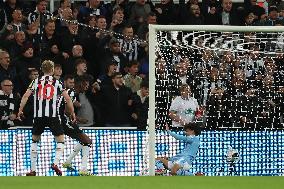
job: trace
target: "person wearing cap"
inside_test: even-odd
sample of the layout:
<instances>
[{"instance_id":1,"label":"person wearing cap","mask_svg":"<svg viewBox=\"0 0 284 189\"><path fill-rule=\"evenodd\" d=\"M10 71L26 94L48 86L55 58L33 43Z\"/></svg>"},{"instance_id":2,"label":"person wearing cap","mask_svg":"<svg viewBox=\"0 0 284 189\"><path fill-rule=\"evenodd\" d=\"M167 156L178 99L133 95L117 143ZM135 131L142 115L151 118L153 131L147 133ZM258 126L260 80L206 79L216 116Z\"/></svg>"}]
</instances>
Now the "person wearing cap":
<instances>
[{"instance_id":1,"label":"person wearing cap","mask_svg":"<svg viewBox=\"0 0 284 189\"><path fill-rule=\"evenodd\" d=\"M128 62L127 58L123 55L121 51L120 44L119 40L113 37L109 42L109 48L107 49L106 50L103 56L104 58L101 59L100 64L101 69L100 70L101 74L100 75L104 74L107 66L108 66L108 63L115 62L116 62L117 66L117 72L121 72L124 76L126 73L126 66L128 63Z\"/></svg>"},{"instance_id":2,"label":"person wearing cap","mask_svg":"<svg viewBox=\"0 0 284 189\"><path fill-rule=\"evenodd\" d=\"M171 175L176 176L191 176L195 175L190 171L192 164L196 157L199 149L200 143L199 135L201 134L201 128L195 123L189 123L184 126L184 132L185 136L183 135L177 134L169 130L169 126L167 124L166 127L166 132L174 138L185 143L185 146L183 150L178 154L174 156L169 158L165 157L161 158L159 156L156 160L156 174L159 175L163 174L165 172L164 168L165 168L169 170Z\"/></svg>"}]
</instances>

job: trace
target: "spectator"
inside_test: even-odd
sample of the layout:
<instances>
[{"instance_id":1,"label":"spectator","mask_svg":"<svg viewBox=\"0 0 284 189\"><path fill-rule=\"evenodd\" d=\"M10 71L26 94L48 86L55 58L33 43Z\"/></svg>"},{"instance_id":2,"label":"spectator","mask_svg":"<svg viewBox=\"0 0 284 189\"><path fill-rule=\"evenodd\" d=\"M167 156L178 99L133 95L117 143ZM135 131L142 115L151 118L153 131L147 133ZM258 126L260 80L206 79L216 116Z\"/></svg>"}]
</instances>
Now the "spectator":
<instances>
[{"instance_id":1,"label":"spectator","mask_svg":"<svg viewBox=\"0 0 284 189\"><path fill-rule=\"evenodd\" d=\"M20 9L15 9L12 14L12 20L10 24L13 26L13 32L15 33L19 31L27 32L25 31L28 29L26 25L26 24L23 23L24 20L22 12Z\"/></svg>"},{"instance_id":2,"label":"spectator","mask_svg":"<svg viewBox=\"0 0 284 189\"><path fill-rule=\"evenodd\" d=\"M54 73L53 77L62 82L63 84L64 81L62 75L62 66L59 64L55 64L54 67Z\"/></svg>"},{"instance_id":3,"label":"spectator","mask_svg":"<svg viewBox=\"0 0 284 189\"><path fill-rule=\"evenodd\" d=\"M90 79L85 75L86 76L80 76L75 79L75 91L77 92L78 96L78 100L80 104L78 107L77 113L78 119L78 125L81 127L89 127L94 126L96 119L97 116L96 115L94 99L94 95L90 92L89 87L90 83Z\"/></svg>"},{"instance_id":4,"label":"spectator","mask_svg":"<svg viewBox=\"0 0 284 189\"><path fill-rule=\"evenodd\" d=\"M129 24L132 25L136 32L138 26L144 22L146 21L148 15L151 11L151 8L149 4L147 4L145 0L136 0L135 4L132 6L131 11L130 17L129 20Z\"/></svg>"},{"instance_id":5,"label":"spectator","mask_svg":"<svg viewBox=\"0 0 284 189\"><path fill-rule=\"evenodd\" d=\"M175 84L171 86L169 86L171 92L173 96L176 96L180 94L180 92L179 87L183 84L187 84L192 87L193 83L193 78L189 71L190 66L191 68L190 62L188 58L184 58L180 60L180 62L175 65L174 66L174 71L173 75L169 77L169 78L173 84L174 82Z\"/></svg>"},{"instance_id":6,"label":"spectator","mask_svg":"<svg viewBox=\"0 0 284 189\"><path fill-rule=\"evenodd\" d=\"M199 106L197 100L192 95L191 89L189 85L185 84L184 84L180 86L180 95L173 99L171 106L169 110L169 117L171 118L173 127L178 128L180 128L184 126L184 125L195 121L195 112L198 110Z\"/></svg>"},{"instance_id":7,"label":"spectator","mask_svg":"<svg viewBox=\"0 0 284 189\"><path fill-rule=\"evenodd\" d=\"M220 12L216 12L216 9L211 11L210 10L210 15L206 16L206 20L205 23L211 25L240 25L240 18L237 13L233 8L232 0L223 0L221 5L222 9Z\"/></svg>"},{"instance_id":8,"label":"spectator","mask_svg":"<svg viewBox=\"0 0 284 189\"><path fill-rule=\"evenodd\" d=\"M42 30L44 26L46 20L50 19L52 16L52 15L47 9L47 0L37 0L36 5L36 10L28 15L28 23L30 24L36 22L38 19L38 22L40 22L42 26Z\"/></svg>"},{"instance_id":9,"label":"spectator","mask_svg":"<svg viewBox=\"0 0 284 189\"><path fill-rule=\"evenodd\" d=\"M131 104L131 93L130 89L124 86L123 83L123 77L121 73L117 72L116 73L112 75L112 80L113 84L110 86L106 86L102 87L98 95L102 99L98 102L101 102L101 111L104 116L104 120L106 128L107 127L127 127L131 126L130 122L131 116L130 118L131 112L130 108Z\"/></svg>"},{"instance_id":10,"label":"spectator","mask_svg":"<svg viewBox=\"0 0 284 189\"><path fill-rule=\"evenodd\" d=\"M8 23L12 22L13 18L12 19L12 15L14 11L14 10L23 8L21 6L21 5L18 0L6 0L3 7L4 7L4 9L7 21L6 23Z\"/></svg>"},{"instance_id":11,"label":"spectator","mask_svg":"<svg viewBox=\"0 0 284 189\"><path fill-rule=\"evenodd\" d=\"M109 28L113 31L118 33L122 33L124 26L126 25L126 21L124 15L124 9L120 7L118 7L113 10L113 14L110 26Z\"/></svg>"},{"instance_id":12,"label":"spectator","mask_svg":"<svg viewBox=\"0 0 284 189\"><path fill-rule=\"evenodd\" d=\"M262 7L261 7L257 4L257 0L244 0L245 11L250 14L251 13L253 14L254 20L259 21L260 17L261 17L261 15L265 14L265 9Z\"/></svg>"},{"instance_id":13,"label":"spectator","mask_svg":"<svg viewBox=\"0 0 284 189\"><path fill-rule=\"evenodd\" d=\"M99 30L96 34L96 37L98 41L98 46L101 47L105 48L107 43L109 42L109 38L110 38L107 32L106 33L107 26L107 22L105 17L103 16L99 16L97 20L97 26Z\"/></svg>"},{"instance_id":14,"label":"spectator","mask_svg":"<svg viewBox=\"0 0 284 189\"><path fill-rule=\"evenodd\" d=\"M115 11L115 9L120 8L122 8L124 11L125 20L128 20L130 16L131 12L132 4L133 6L132 2L129 2L129 0L118 0L120 1L114 0L116 1L112 1L111 4L113 11L114 9L113 14Z\"/></svg>"},{"instance_id":15,"label":"spectator","mask_svg":"<svg viewBox=\"0 0 284 189\"><path fill-rule=\"evenodd\" d=\"M13 61L13 65L15 65L16 71L20 82L23 82L28 79L27 78L30 70L35 70L33 69L39 70L40 68L40 59L34 56L34 52L32 44L26 44L22 47L21 51L22 53Z\"/></svg>"},{"instance_id":16,"label":"spectator","mask_svg":"<svg viewBox=\"0 0 284 189\"><path fill-rule=\"evenodd\" d=\"M188 4L186 5L185 6L184 1L180 2L180 18L178 21L179 24L186 24L199 25L204 24L203 16L201 15L200 8L198 4L198 1L188 1Z\"/></svg>"},{"instance_id":17,"label":"spectator","mask_svg":"<svg viewBox=\"0 0 284 189\"><path fill-rule=\"evenodd\" d=\"M272 129L274 128L278 128L279 126L280 121L279 110L280 107L276 104L277 100L277 93L274 86L274 80L273 76L269 75L267 75L263 78L262 83L263 83L261 89L260 87L260 92L259 96L262 103L261 104L261 115L259 119L259 124L258 128L261 129L268 128Z\"/></svg>"},{"instance_id":18,"label":"spectator","mask_svg":"<svg viewBox=\"0 0 284 189\"><path fill-rule=\"evenodd\" d=\"M39 71L36 69L29 69L26 77L23 81L22 79L22 85L21 85L22 87L20 93L21 96L25 93L28 87L34 79L38 78L39 76ZM33 118L33 115L30 117Z\"/></svg>"},{"instance_id":19,"label":"spectator","mask_svg":"<svg viewBox=\"0 0 284 189\"><path fill-rule=\"evenodd\" d=\"M100 61L102 57L102 53L103 55L105 51L105 49L108 45L110 38L109 33L106 32L107 23L106 22L106 18L103 16L99 16L97 19L97 26L99 30L94 31L96 32L94 36L93 34L89 39L87 43L85 43L85 55L88 60L90 63L92 70L92 74L96 77L98 77L99 73L101 68L99 67Z\"/></svg>"},{"instance_id":20,"label":"spectator","mask_svg":"<svg viewBox=\"0 0 284 189\"><path fill-rule=\"evenodd\" d=\"M75 63L76 64L75 75L75 80L76 78L76 77L81 76L83 76L87 74L87 63L85 59L77 59Z\"/></svg>"},{"instance_id":21,"label":"spectator","mask_svg":"<svg viewBox=\"0 0 284 189\"><path fill-rule=\"evenodd\" d=\"M60 6L55 12L54 10L53 16L62 18L62 14L64 9L69 8L71 8L71 4L70 0L60 0ZM71 12L72 14L72 11Z\"/></svg>"},{"instance_id":22,"label":"spectator","mask_svg":"<svg viewBox=\"0 0 284 189\"><path fill-rule=\"evenodd\" d=\"M206 77L200 77L196 79L194 84L195 84L196 88L195 86L196 91L195 93L197 98L200 99L200 104L204 105L205 106L208 99L211 91L218 87L219 88L224 88L224 87L219 79L219 72L218 67L214 66L213 66L209 68L205 71L207 75L204 76Z\"/></svg>"},{"instance_id":23,"label":"spectator","mask_svg":"<svg viewBox=\"0 0 284 189\"><path fill-rule=\"evenodd\" d=\"M120 43L120 47L121 51L126 58L130 61L134 60L138 60L140 58L141 50L140 46L142 47L146 45L146 44L143 43L134 38L134 33L133 28L129 25L127 25L123 30L123 35L124 35L123 39L119 39Z\"/></svg>"},{"instance_id":24,"label":"spectator","mask_svg":"<svg viewBox=\"0 0 284 189\"><path fill-rule=\"evenodd\" d=\"M83 49L81 45L74 45L72 49L72 56L68 58L68 60L63 64L63 68L64 74L74 74L75 72L76 65L76 61L83 58Z\"/></svg>"},{"instance_id":25,"label":"spectator","mask_svg":"<svg viewBox=\"0 0 284 189\"><path fill-rule=\"evenodd\" d=\"M112 75L116 73L117 72L117 68L118 68L117 62L113 61L109 63L106 70L106 73L98 77L97 81L100 86L112 86L113 82L112 84Z\"/></svg>"},{"instance_id":26,"label":"spectator","mask_svg":"<svg viewBox=\"0 0 284 189\"><path fill-rule=\"evenodd\" d=\"M35 51L40 57L44 59L44 58L49 56L51 52L51 47L55 44L58 49L58 40L59 40L55 34L56 28L55 21L51 19L47 20L44 27L44 31L42 35L37 35L39 34L32 35L34 43ZM55 52L52 53L56 54Z\"/></svg>"},{"instance_id":27,"label":"spectator","mask_svg":"<svg viewBox=\"0 0 284 189\"><path fill-rule=\"evenodd\" d=\"M155 5L155 10L157 17L157 23L162 25L166 25L173 24L177 22L177 9L173 1L174 0L161 0L160 3Z\"/></svg>"},{"instance_id":28,"label":"spectator","mask_svg":"<svg viewBox=\"0 0 284 189\"><path fill-rule=\"evenodd\" d=\"M15 88L14 88L17 93L19 90L17 85L17 75L15 67L13 67L10 63L10 56L8 52L6 51L0 50L0 82L1 82L5 79L10 79L14 85Z\"/></svg>"},{"instance_id":29,"label":"spectator","mask_svg":"<svg viewBox=\"0 0 284 189\"><path fill-rule=\"evenodd\" d=\"M96 35L97 29L95 29L96 25L96 16L89 16L86 20L86 24L90 26L91 27L84 27L81 32L80 35L82 37L80 37L83 43L86 44L89 39L93 36Z\"/></svg>"},{"instance_id":30,"label":"spectator","mask_svg":"<svg viewBox=\"0 0 284 189\"><path fill-rule=\"evenodd\" d=\"M62 10L62 13L58 16L62 19L57 19L56 22L56 31L57 35L62 35L62 33L66 32L67 29L68 31L68 25L69 25L67 21L71 20L75 20L77 19L73 17L72 9L70 8L66 8Z\"/></svg>"},{"instance_id":31,"label":"spectator","mask_svg":"<svg viewBox=\"0 0 284 189\"><path fill-rule=\"evenodd\" d=\"M149 31L149 25L152 24L157 24L157 18L155 13L151 12L147 15L147 20L141 24L140 25L137 30L137 34L139 38L144 40L146 39L146 35Z\"/></svg>"},{"instance_id":32,"label":"spectator","mask_svg":"<svg viewBox=\"0 0 284 189\"><path fill-rule=\"evenodd\" d=\"M13 85L12 81L8 79L5 79L1 81L0 100L0 130L3 129L7 129L10 127L14 126L16 123L15 123L17 116L17 112L19 105L19 97L18 99L17 95L13 94Z\"/></svg>"},{"instance_id":33,"label":"spectator","mask_svg":"<svg viewBox=\"0 0 284 189\"><path fill-rule=\"evenodd\" d=\"M107 9L104 7L100 0L88 0L89 5L87 6L89 7L81 7L79 11L78 17L78 21L82 23L86 23L86 18L90 16L102 16L107 17L108 15Z\"/></svg>"},{"instance_id":34,"label":"spectator","mask_svg":"<svg viewBox=\"0 0 284 189\"><path fill-rule=\"evenodd\" d=\"M144 81L143 81L140 86L140 90L133 94L132 99L133 102L132 103L133 112L131 116L133 120L133 121L132 125L137 127L140 130L146 130L148 116L149 102L149 89L148 82Z\"/></svg>"},{"instance_id":35,"label":"spectator","mask_svg":"<svg viewBox=\"0 0 284 189\"><path fill-rule=\"evenodd\" d=\"M81 44L80 37L78 31L78 23L76 20L72 20L69 24L68 22L68 30L67 30L61 34L60 39L60 43L59 48L63 53L64 58L67 59L68 59L72 52L72 49L74 45L76 45Z\"/></svg>"},{"instance_id":36,"label":"spectator","mask_svg":"<svg viewBox=\"0 0 284 189\"><path fill-rule=\"evenodd\" d=\"M200 11L200 9L199 5L196 5L194 4L190 6L190 19L187 19L189 20L185 23L192 25L204 25L205 21L204 23L204 18Z\"/></svg>"},{"instance_id":37,"label":"spectator","mask_svg":"<svg viewBox=\"0 0 284 189\"><path fill-rule=\"evenodd\" d=\"M261 100L255 95L257 95L257 91L256 89L252 87L248 87L246 91L245 95L239 98L240 102L238 107L233 108L233 117L235 118L235 122L240 128L245 129L254 130L258 130L257 126L258 120L260 116L261 110Z\"/></svg>"},{"instance_id":38,"label":"spectator","mask_svg":"<svg viewBox=\"0 0 284 189\"><path fill-rule=\"evenodd\" d=\"M141 81L142 83L142 79L139 75L138 77L138 69L139 63L136 61L131 61L128 66L128 75L127 73L124 77L124 82L126 87L130 88L133 93L135 93L140 89Z\"/></svg>"},{"instance_id":39,"label":"spectator","mask_svg":"<svg viewBox=\"0 0 284 189\"><path fill-rule=\"evenodd\" d=\"M269 6L268 15L268 19L262 22L260 20L259 25L270 26L275 26L275 25L279 19L278 18L278 10L276 6L271 6L270 8Z\"/></svg>"},{"instance_id":40,"label":"spectator","mask_svg":"<svg viewBox=\"0 0 284 189\"><path fill-rule=\"evenodd\" d=\"M126 57L121 53L120 44L119 40L115 39L117 38L112 38L109 43L109 47L110 48L106 49L104 56L100 62L100 72L103 73L104 73L105 70L109 63L114 62L118 63L117 64L117 72L121 72L124 76L126 73L126 67L128 63L128 61Z\"/></svg>"},{"instance_id":41,"label":"spectator","mask_svg":"<svg viewBox=\"0 0 284 189\"><path fill-rule=\"evenodd\" d=\"M207 128L209 128L213 130L221 128L226 128L231 127L232 122L231 122L230 118L232 107L231 103L230 98L223 88L217 87L213 89L212 89L210 93L210 95L207 102L206 103L206 109L207 115L206 124Z\"/></svg>"},{"instance_id":42,"label":"spectator","mask_svg":"<svg viewBox=\"0 0 284 189\"><path fill-rule=\"evenodd\" d=\"M21 50L23 47L26 41L26 34L22 31L18 31L20 32L16 32L14 36L16 37L12 40L6 40L4 41L5 45L4 43L5 48L9 51L9 55L10 54L12 59L13 59L20 55L21 54Z\"/></svg>"},{"instance_id":43,"label":"spectator","mask_svg":"<svg viewBox=\"0 0 284 189\"><path fill-rule=\"evenodd\" d=\"M24 111L24 118L21 124L21 125L26 126L31 126L33 124L33 120L34 116L33 117L34 112L33 101L33 97L29 98L27 103L25 107L23 113ZM28 78L24 80L22 86L23 86L20 94L23 95L26 91L28 87L32 82L35 79L39 77L39 71L35 69L30 69L32 70L29 70Z\"/></svg>"}]
</instances>

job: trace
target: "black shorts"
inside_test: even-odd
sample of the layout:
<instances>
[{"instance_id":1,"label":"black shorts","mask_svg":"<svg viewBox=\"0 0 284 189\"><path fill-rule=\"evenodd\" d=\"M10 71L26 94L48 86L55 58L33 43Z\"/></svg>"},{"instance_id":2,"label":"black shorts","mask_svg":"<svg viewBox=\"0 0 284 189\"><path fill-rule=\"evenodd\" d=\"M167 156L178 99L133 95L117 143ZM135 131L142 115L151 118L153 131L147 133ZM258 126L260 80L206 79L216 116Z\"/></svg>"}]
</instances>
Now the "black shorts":
<instances>
[{"instance_id":1,"label":"black shorts","mask_svg":"<svg viewBox=\"0 0 284 189\"><path fill-rule=\"evenodd\" d=\"M63 128L60 122L59 118L55 117L41 117L39 118L34 118L33 125L32 134L35 135L41 135L44 131L45 127L49 127L51 132L55 136L63 135L64 133Z\"/></svg>"},{"instance_id":2,"label":"black shorts","mask_svg":"<svg viewBox=\"0 0 284 189\"><path fill-rule=\"evenodd\" d=\"M81 141L80 136L81 132L82 134L83 132L79 127L79 126L70 122L63 118L64 119L60 119L62 120L62 124L64 132L64 134L72 138L73 139L75 139L80 142Z\"/></svg>"}]
</instances>

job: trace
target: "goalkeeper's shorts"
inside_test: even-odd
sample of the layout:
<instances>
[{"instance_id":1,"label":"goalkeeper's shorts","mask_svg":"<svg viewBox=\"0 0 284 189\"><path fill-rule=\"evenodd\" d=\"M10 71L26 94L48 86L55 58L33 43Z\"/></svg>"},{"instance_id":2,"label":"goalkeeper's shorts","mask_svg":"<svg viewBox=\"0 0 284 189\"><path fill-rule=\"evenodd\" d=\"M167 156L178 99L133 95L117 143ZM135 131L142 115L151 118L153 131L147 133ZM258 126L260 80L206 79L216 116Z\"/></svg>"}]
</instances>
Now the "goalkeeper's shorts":
<instances>
[{"instance_id":1,"label":"goalkeeper's shorts","mask_svg":"<svg viewBox=\"0 0 284 189\"><path fill-rule=\"evenodd\" d=\"M172 169L172 167L176 164L178 164L181 168L185 170L189 170L192 166L192 164L193 158L178 158L172 157L174 158L170 158L168 162L168 168L171 169Z\"/></svg>"}]
</instances>

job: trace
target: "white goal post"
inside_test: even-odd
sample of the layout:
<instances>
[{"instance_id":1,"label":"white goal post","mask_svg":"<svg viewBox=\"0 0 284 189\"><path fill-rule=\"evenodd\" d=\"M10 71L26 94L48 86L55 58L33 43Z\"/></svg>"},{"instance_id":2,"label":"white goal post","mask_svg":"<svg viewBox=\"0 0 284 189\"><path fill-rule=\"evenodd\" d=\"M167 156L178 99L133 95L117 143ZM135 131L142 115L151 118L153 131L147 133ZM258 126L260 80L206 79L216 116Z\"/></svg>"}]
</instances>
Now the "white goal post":
<instances>
[{"instance_id":1,"label":"white goal post","mask_svg":"<svg viewBox=\"0 0 284 189\"><path fill-rule=\"evenodd\" d=\"M149 86L149 142L148 140L149 148L149 175L154 177L155 173L155 116L155 82L156 84L155 75L155 56L157 44L156 32L161 31L197 31L220 32L261 32L265 33L272 32L284 32L284 26L225 26L217 25L219 26L213 25L150 25L149 28Z\"/></svg>"}]
</instances>

